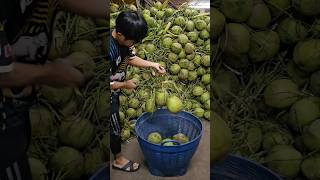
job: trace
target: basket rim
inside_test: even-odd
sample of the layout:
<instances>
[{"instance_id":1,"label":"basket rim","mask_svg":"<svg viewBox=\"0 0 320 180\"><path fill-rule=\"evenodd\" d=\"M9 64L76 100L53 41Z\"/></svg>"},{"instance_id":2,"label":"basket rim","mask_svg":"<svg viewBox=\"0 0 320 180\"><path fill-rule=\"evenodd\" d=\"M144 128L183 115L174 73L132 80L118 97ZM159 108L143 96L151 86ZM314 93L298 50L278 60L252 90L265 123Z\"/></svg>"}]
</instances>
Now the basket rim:
<instances>
[{"instance_id":1,"label":"basket rim","mask_svg":"<svg viewBox=\"0 0 320 180\"><path fill-rule=\"evenodd\" d=\"M187 143L179 145L180 146L163 146L160 144L155 144L150 142L146 139L142 137L137 133L136 134L138 138L142 140L148 144L155 146L169 149L171 148L184 147L190 145L190 144L195 142L199 140L200 141L202 136L204 132L204 129L202 121L198 117L191 113L183 110L178 113L185 113L190 115L195 118L199 122L201 127L200 128L200 133L192 140ZM140 117L137 118L136 123L138 123L145 114L150 114L147 112L143 112ZM158 108L155 112L159 110L166 110L170 112L167 108ZM135 126L135 132L137 132L138 126Z\"/></svg>"}]
</instances>

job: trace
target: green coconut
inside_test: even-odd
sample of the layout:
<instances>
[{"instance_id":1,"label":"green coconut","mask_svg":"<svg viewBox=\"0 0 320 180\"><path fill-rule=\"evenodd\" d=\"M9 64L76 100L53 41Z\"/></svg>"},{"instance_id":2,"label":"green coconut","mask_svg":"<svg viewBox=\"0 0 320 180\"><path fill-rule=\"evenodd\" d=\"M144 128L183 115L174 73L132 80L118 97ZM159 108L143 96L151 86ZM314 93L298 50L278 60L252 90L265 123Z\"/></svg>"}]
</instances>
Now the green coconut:
<instances>
[{"instance_id":1,"label":"green coconut","mask_svg":"<svg viewBox=\"0 0 320 180\"><path fill-rule=\"evenodd\" d=\"M160 133L156 132L153 132L149 134L147 140L148 138L148 141L154 144L158 144L161 143L162 139L162 137Z\"/></svg>"},{"instance_id":2,"label":"green coconut","mask_svg":"<svg viewBox=\"0 0 320 180\"><path fill-rule=\"evenodd\" d=\"M294 177L299 173L301 161L302 161L302 157L301 153L292 147L287 145L278 145L276 146L275 146L269 151L267 156L266 157L266 163L269 168L279 174L285 177L289 177L293 178Z\"/></svg>"},{"instance_id":3,"label":"green coconut","mask_svg":"<svg viewBox=\"0 0 320 180\"><path fill-rule=\"evenodd\" d=\"M232 97L230 94L235 94L238 92L240 85L239 81L236 76L232 72L228 71L220 71L213 76L215 77L213 80L213 89L215 94L221 99L228 99Z\"/></svg>"},{"instance_id":4,"label":"green coconut","mask_svg":"<svg viewBox=\"0 0 320 180\"><path fill-rule=\"evenodd\" d=\"M188 74L188 81L195 81L196 80L198 76L196 71L189 71Z\"/></svg>"},{"instance_id":5,"label":"green coconut","mask_svg":"<svg viewBox=\"0 0 320 180\"><path fill-rule=\"evenodd\" d=\"M154 3L154 7L159 10L162 10L162 6L163 6L161 2L157 1Z\"/></svg>"},{"instance_id":6,"label":"green coconut","mask_svg":"<svg viewBox=\"0 0 320 180\"><path fill-rule=\"evenodd\" d=\"M320 154L318 153L314 155L306 158L307 159L304 159L301 165L301 170L304 176L308 178L309 179L316 180L320 179L320 168L319 170L320 164Z\"/></svg>"},{"instance_id":7,"label":"green coconut","mask_svg":"<svg viewBox=\"0 0 320 180\"><path fill-rule=\"evenodd\" d=\"M174 11L172 8L167 8L163 11L165 11L165 16L167 17L171 17L173 15Z\"/></svg>"},{"instance_id":8,"label":"green coconut","mask_svg":"<svg viewBox=\"0 0 320 180\"><path fill-rule=\"evenodd\" d=\"M123 95L120 95L119 98L120 105L123 105L127 103L127 97ZM124 92L124 91L123 90L123 92Z\"/></svg>"},{"instance_id":9,"label":"green coconut","mask_svg":"<svg viewBox=\"0 0 320 180\"><path fill-rule=\"evenodd\" d=\"M201 59L201 63L203 66L208 67L210 66L210 56L208 55L204 55Z\"/></svg>"},{"instance_id":10,"label":"green coconut","mask_svg":"<svg viewBox=\"0 0 320 180\"><path fill-rule=\"evenodd\" d=\"M143 16L145 14L149 16L151 15L150 11L148 9L144 9L142 12Z\"/></svg>"},{"instance_id":11,"label":"green coconut","mask_svg":"<svg viewBox=\"0 0 320 180\"><path fill-rule=\"evenodd\" d=\"M194 109L193 112L197 117L202 118L204 116L205 110L199 107L198 107Z\"/></svg>"},{"instance_id":12,"label":"green coconut","mask_svg":"<svg viewBox=\"0 0 320 180\"><path fill-rule=\"evenodd\" d=\"M292 6L298 11L302 14L308 16L316 16L320 14L320 2L317 0L292 0Z\"/></svg>"},{"instance_id":13,"label":"green coconut","mask_svg":"<svg viewBox=\"0 0 320 180\"><path fill-rule=\"evenodd\" d=\"M184 49L181 49L180 53L178 55L179 58L182 59L186 58L186 54Z\"/></svg>"},{"instance_id":14,"label":"green coconut","mask_svg":"<svg viewBox=\"0 0 320 180\"><path fill-rule=\"evenodd\" d=\"M86 40L79 40L75 42L74 41L74 45L73 43L71 47L71 52L84 52L91 56L92 57L94 57L98 55L98 52L96 48L90 41Z\"/></svg>"},{"instance_id":15,"label":"green coconut","mask_svg":"<svg viewBox=\"0 0 320 180\"><path fill-rule=\"evenodd\" d=\"M247 24L253 28L262 29L266 28L271 21L271 14L267 6L263 2L259 1L258 2L254 4L251 14L247 21Z\"/></svg>"},{"instance_id":16,"label":"green coconut","mask_svg":"<svg viewBox=\"0 0 320 180\"><path fill-rule=\"evenodd\" d=\"M54 130L54 123L55 119L54 115L49 109L44 106L40 105L34 105L36 106L32 106L29 111L29 116L31 127L31 135L34 136L48 136L52 134Z\"/></svg>"},{"instance_id":17,"label":"green coconut","mask_svg":"<svg viewBox=\"0 0 320 180\"><path fill-rule=\"evenodd\" d=\"M94 126L89 120L81 118L75 117L70 117L62 121L60 126L58 129L58 135L59 139L62 144L67 145L80 150L86 147L87 147L92 140L95 134L95 128Z\"/></svg>"},{"instance_id":18,"label":"green coconut","mask_svg":"<svg viewBox=\"0 0 320 180\"><path fill-rule=\"evenodd\" d=\"M168 48L170 48L173 42L171 38L169 37L167 37L163 39L162 43L163 47Z\"/></svg>"},{"instance_id":19,"label":"green coconut","mask_svg":"<svg viewBox=\"0 0 320 180\"><path fill-rule=\"evenodd\" d=\"M173 34L178 35L182 33L182 28L180 26L174 25L171 29L171 30Z\"/></svg>"},{"instance_id":20,"label":"green coconut","mask_svg":"<svg viewBox=\"0 0 320 180\"><path fill-rule=\"evenodd\" d=\"M198 39L199 33L194 31L190 31L192 32L188 32L187 35L188 39L192 42L196 42Z\"/></svg>"},{"instance_id":21,"label":"green coconut","mask_svg":"<svg viewBox=\"0 0 320 180\"><path fill-rule=\"evenodd\" d=\"M92 57L90 57L90 55L84 52L73 52L72 54L65 58L67 58L67 59L71 64L82 72L86 80L90 79L91 78L95 75L95 71L96 65Z\"/></svg>"},{"instance_id":22,"label":"green coconut","mask_svg":"<svg viewBox=\"0 0 320 180\"><path fill-rule=\"evenodd\" d=\"M152 53L154 53L156 50L156 46L153 44L149 43L145 46L147 47L145 48L147 52Z\"/></svg>"},{"instance_id":23,"label":"green coconut","mask_svg":"<svg viewBox=\"0 0 320 180\"><path fill-rule=\"evenodd\" d=\"M135 108L135 109L139 107L140 103L138 99L134 98L131 98L128 103L129 106L129 107L134 108Z\"/></svg>"},{"instance_id":24,"label":"green coconut","mask_svg":"<svg viewBox=\"0 0 320 180\"><path fill-rule=\"evenodd\" d=\"M184 15L188 17L192 16L192 9L190 8L186 8L184 11Z\"/></svg>"},{"instance_id":25,"label":"green coconut","mask_svg":"<svg viewBox=\"0 0 320 180\"><path fill-rule=\"evenodd\" d=\"M290 61L287 65L287 72L288 74L295 83L300 87L304 85L307 81L309 77L309 74L299 69L296 64L292 61Z\"/></svg>"},{"instance_id":26,"label":"green coconut","mask_svg":"<svg viewBox=\"0 0 320 180\"><path fill-rule=\"evenodd\" d=\"M186 69L181 69L178 75L178 78L183 81L188 79L188 75L189 71Z\"/></svg>"},{"instance_id":27,"label":"green coconut","mask_svg":"<svg viewBox=\"0 0 320 180\"><path fill-rule=\"evenodd\" d=\"M136 110L133 108L128 108L126 111L126 115L131 118L135 118L136 116Z\"/></svg>"},{"instance_id":28,"label":"green coconut","mask_svg":"<svg viewBox=\"0 0 320 180\"><path fill-rule=\"evenodd\" d=\"M69 147L65 147L63 146L58 149L49 160L49 167L53 172L58 173L60 172L65 174L63 179L80 179L84 172L84 167L83 165L84 159L81 153L75 149ZM76 137L74 138L78 138L80 137Z\"/></svg>"},{"instance_id":29,"label":"green coconut","mask_svg":"<svg viewBox=\"0 0 320 180\"><path fill-rule=\"evenodd\" d=\"M44 164L39 160L34 158L29 158L28 160L29 164L32 177L32 180L45 180L47 179L48 171Z\"/></svg>"},{"instance_id":30,"label":"green coconut","mask_svg":"<svg viewBox=\"0 0 320 180\"><path fill-rule=\"evenodd\" d=\"M113 28L114 28L116 24L115 19L110 19L110 27Z\"/></svg>"},{"instance_id":31,"label":"green coconut","mask_svg":"<svg viewBox=\"0 0 320 180\"><path fill-rule=\"evenodd\" d=\"M119 5L115 3L111 3L110 6L110 10L113 14L114 13L119 11Z\"/></svg>"},{"instance_id":32,"label":"green coconut","mask_svg":"<svg viewBox=\"0 0 320 180\"><path fill-rule=\"evenodd\" d=\"M147 100L145 106L145 111L151 113L155 111L156 109L155 99L151 98Z\"/></svg>"},{"instance_id":33,"label":"green coconut","mask_svg":"<svg viewBox=\"0 0 320 180\"><path fill-rule=\"evenodd\" d=\"M119 111L120 120L123 121L125 118L125 113L121 111Z\"/></svg>"},{"instance_id":34,"label":"green coconut","mask_svg":"<svg viewBox=\"0 0 320 180\"><path fill-rule=\"evenodd\" d=\"M313 73L310 78L310 88L312 92L316 95L320 96L320 80L319 82L320 76L320 71L317 71Z\"/></svg>"},{"instance_id":35,"label":"green coconut","mask_svg":"<svg viewBox=\"0 0 320 180\"><path fill-rule=\"evenodd\" d=\"M320 126L320 119L313 121L312 123L304 128L302 135L304 145L311 151L318 150L320 147L320 130L319 132Z\"/></svg>"},{"instance_id":36,"label":"green coconut","mask_svg":"<svg viewBox=\"0 0 320 180\"><path fill-rule=\"evenodd\" d=\"M271 150L274 146L279 145L292 145L293 143L293 138L288 132L277 130L279 131L268 131L268 132L264 134L263 139L263 149L267 151Z\"/></svg>"},{"instance_id":37,"label":"green coconut","mask_svg":"<svg viewBox=\"0 0 320 180\"><path fill-rule=\"evenodd\" d=\"M176 96L172 95L173 96L170 96L167 100L166 104L168 109L171 113L177 113L181 111L183 107L183 104L181 100Z\"/></svg>"},{"instance_id":38,"label":"green coconut","mask_svg":"<svg viewBox=\"0 0 320 180\"><path fill-rule=\"evenodd\" d=\"M204 44L204 40L203 40L199 38L198 37L196 44L198 46L203 46Z\"/></svg>"},{"instance_id":39,"label":"green coconut","mask_svg":"<svg viewBox=\"0 0 320 180\"><path fill-rule=\"evenodd\" d=\"M193 21L189 20L186 22L186 27L184 28L188 31L193 31L195 27L195 25Z\"/></svg>"},{"instance_id":40,"label":"green coconut","mask_svg":"<svg viewBox=\"0 0 320 180\"><path fill-rule=\"evenodd\" d=\"M166 105L167 93L163 91L157 91L155 95L155 102L157 106L164 106Z\"/></svg>"},{"instance_id":41,"label":"green coconut","mask_svg":"<svg viewBox=\"0 0 320 180\"><path fill-rule=\"evenodd\" d=\"M209 32L205 29L203 29L200 33L200 35L199 33L200 38L204 39L204 40L209 38L210 36Z\"/></svg>"},{"instance_id":42,"label":"green coconut","mask_svg":"<svg viewBox=\"0 0 320 180\"><path fill-rule=\"evenodd\" d=\"M203 105L206 101L210 100L210 93L208 92L203 92L205 93L201 94L202 95L198 97L201 97L199 98L201 103L203 103Z\"/></svg>"},{"instance_id":43,"label":"green coconut","mask_svg":"<svg viewBox=\"0 0 320 180\"><path fill-rule=\"evenodd\" d=\"M165 14L165 12L163 11L158 11L156 14L156 18L160 20L163 19L163 18Z\"/></svg>"},{"instance_id":44,"label":"green coconut","mask_svg":"<svg viewBox=\"0 0 320 180\"><path fill-rule=\"evenodd\" d=\"M178 16L176 19L175 17L174 24L180 26L181 27L185 26L186 22L185 18L181 16Z\"/></svg>"},{"instance_id":45,"label":"green coconut","mask_svg":"<svg viewBox=\"0 0 320 180\"><path fill-rule=\"evenodd\" d=\"M302 41L297 44L294 49L293 58L294 62L299 66L299 68L307 72L313 72L319 69L320 69L320 55L319 51L320 45L320 39L309 39L311 40Z\"/></svg>"},{"instance_id":46,"label":"green coconut","mask_svg":"<svg viewBox=\"0 0 320 180\"><path fill-rule=\"evenodd\" d=\"M177 133L179 134L175 134L172 138L172 139L177 141L182 144L188 143L189 141L189 137L186 135L182 133Z\"/></svg>"},{"instance_id":47,"label":"green coconut","mask_svg":"<svg viewBox=\"0 0 320 180\"><path fill-rule=\"evenodd\" d=\"M210 84L211 80L210 82L210 74L204 74L203 76L202 74L201 82L206 85Z\"/></svg>"},{"instance_id":48,"label":"green coconut","mask_svg":"<svg viewBox=\"0 0 320 180\"><path fill-rule=\"evenodd\" d=\"M215 8L211 8L211 10L210 10L212 14L213 20L213 26L212 28L213 32L212 34L214 39L217 39L215 38L219 37L223 30L225 25L226 20L224 16L219 10Z\"/></svg>"},{"instance_id":49,"label":"green coconut","mask_svg":"<svg viewBox=\"0 0 320 180\"><path fill-rule=\"evenodd\" d=\"M174 64L170 66L170 72L175 75L176 75L180 72L181 68L178 64Z\"/></svg>"},{"instance_id":50,"label":"green coconut","mask_svg":"<svg viewBox=\"0 0 320 180\"><path fill-rule=\"evenodd\" d=\"M246 137L244 145L240 150L243 154L248 155L256 153L261 148L263 137L261 128L257 127L250 127L246 132Z\"/></svg>"},{"instance_id":51,"label":"green coconut","mask_svg":"<svg viewBox=\"0 0 320 180\"><path fill-rule=\"evenodd\" d=\"M105 159L103 151L99 148L95 148L89 152L85 154L84 159L84 167L85 175L88 177L90 177L95 174L96 171L105 163Z\"/></svg>"},{"instance_id":52,"label":"green coconut","mask_svg":"<svg viewBox=\"0 0 320 180\"><path fill-rule=\"evenodd\" d=\"M124 128L121 132L121 139L124 141L129 139L131 135L130 129L128 128Z\"/></svg>"},{"instance_id":53,"label":"green coconut","mask_svg":"<svg viewBox=\"0 0 320 180\"><path fill-rule=\"evenodd\" d=\"M211 164L221 160L225 158L229 152L231 148L232 142L232 134L231 130L226 123L217 113L213 112L213 116L212 121L210 124L211 133L210 134L210 160Z\"/></svg>"},{"instance_id":54,"label":"green coconut","mask_svg":"<svg viewBox=\"0 0 320 180\"><path fill-rule=\"evenodd\" d=\"M184 45L189 42L189 40L187 36L188 35L182 34L181 33L178 37L178 42L182 45Z\"/></svg>"},{"instance_id":55,"label":"green coconut","mask_svg":"<svg viewBox=\"0 0 320 180\"><path fill-rule=\"evenodd\" d=\"M196 67L197 65L197 67L200 66L201 64L201 59L202 59L200 55L198 54L196 54L193 60L193 61ZM201 67L199 67L199 68L200 68ZM202 74L201 73L201 75L202 75Z\"/></svg>"},{"instance_id":56,"label":"green coconut","mask_svg":"<svg viewBox=\"0 0 320 180\"><path fill-rule=\"evenodd\" d=\"M186 54L186 58L190 61L194 61L193 60L195 57L195 52L192 53L187 55Z\"/></svg>"},{"instance_id":57,"label":"green coconut","mask_svg":"<svg viewBox=\"0 0 320 180\"><path fill-rule=\"evenodd\" d=\"M78 18L76 22L77 26L75 26L75 35L79 37L79 39L87 40L92 41L94 41L97 37L97 31L93 30L97 27L96 26L94 22L91 18L80 16L78 16Z\"/></svg>"},{"instance_id":58,"label":"green coconut","mask_svg":"<svg viewBox=\"0 0 320 180\"><path fill-rule=\"evenodd\" d=\"M277 27L277 31L279 35L281 42L287 44L293 44L303 39L307 36L308 31L302 21L297 20L293 18L289 18L289 17L280 22L280 23Z\"/></svg>"},{"instance_id":59,"label":"green coconut","mask_svg":"<svg viewBox=\"0 0 320 180\"><path fill-rule=\"evenodd\" d=\"M268 5L272 15L274 16L278 16L282 14L290 8L291 4L291 0L270 0L266 1Z\"/></svg>"},{"instance_id":60,"label":"green coconut","mask_svg":"<svg viewBox=\"0 0 320 180\"><path fill-rule=\"evenodd\" d=\"M318 106L314 102L307 98L305 98L300 100L299 100L293 104L290 110L290 116L289 123L293 129L298 130L300 130L305 126L309 124L313 121L320 117L320 110Z\"/></svg>"},{"instance_id":61,"label":"green coconut","mask_svg":"<svg viewBox=\"0 0 320 180\"><path fill-rule=\"evenodd\" d=\"M259 61L263 61L268 60L275 56L277 53L279 49L280 45L280 41L279 37L277 33L273 31L262 31L258 32L254 32L251 37L250 44L249 56L252 60L256 62Z\"/></svg>"},{"instance_id":62,"label":"green coconut","mask_svg":"<svg viewBox=\"0 0 320 180\"><path fill-rule=\"evenodd\" d=\"M74 115L79 109L79 105L82 104L81 99L75 96L66 104L62 106L61 106L59 110L61 114L64 118ZM101 107L107 107L107 100L104 102L99 102L103 100L100 100L97 102L102 103L99 107L97 104L96 109L97 107L97 113L99 117L101 115L101 119L106 118L106 114L109 113L103 109L105 111L102 114L98 114L101 112L98 112Z\"/></svg>"},{"instance_id":63,"label":"green coconut","mask_svg":"<svg viewBox=\"0 0 320 180\"><path fill-rule=\"evenodd\" d=\"M250 35L246 27L241 24L233 23L229 23L231 24L227 24L226 29L227 27L227 36L228 38L226 43L226 47L225 49L226 53L231 53L229 54L236 55L243 54L248 52L250 47Z\"/></svg>"},{"instance_id":64,"label":"green coconut","mask_svg":"<svg viewBox=\"0 0 320 180\"><path fill-rule=\"evenodd\" d=\"M273 81L265 88L264 93L264 100L267 105L271 107L278 108L280 109L289 107L296 102L299 98L299 90L297 85L292 81L288 79L278 79Z\"/></svg>"},{"instance_id":65,"label":"green coconut","mask_svg":"<svg viewBox=\"0 0 320 180\"><path fill-rule=\"evenodd\" d=\"M196 29L200 31L205 29L207 25L205 21L203 20L197 20L196 19L195 24Z\"/></svg>"},{"instance_id":66,"label":"green coconut","mask_svg":"<svg viewBox=\"0 0 320 180\"><path fill-rule=\"evenodd\" d=\"M228 19L230 19L235 22L245 22L249 17L252 11L253 5L253 0L222 0L222 3L220 7L221 10Z\"/></svg>"},{"instance_id":67,"label":"green coconut","mask_svg":"<svg viewBox=\"0 0 320 180\"><path fill-rule=\"evenodd\" d=\"M168 59L173 63L177 61L178 59L178 55L174 53L170 52L168 54Z\"/></svg>"},{"instance_id":68,"label":"green coconut","mask_svg":"<svg viewBox=\"0 0 320 180\"><path fill-rule=\"evenodd\" d=\"M191 71L195 70L195 66L193 62L191 61L187 61L189 62L188 65L187 69L190 71Z\"/></svg>"},{"instance_id":69,"label":"green coconut","mask_svg":"<svg viewBox=\"0 0 320 180\"><path fill-rule=\"evenodd\" d=\"M152 7L149 9L152 16L155 16L158 10L157 8L153 7Z\"/></svg>"},{"instance_id":70,"label":"green coconut","mask_svg":"<svg viewBox=\"0 0 320 180\"><path fill-rule=\"evenodd\" d=\"M58 107L64 105L73 97L74 93L74 92L73 88L65 87L67 88L54 88L49 86L43 85L40 91L42 96L52 105Z\"/></svg>"},{"instance_id":71,"label":"green coconut","mask_svg":"<svg viewBox=\"0 0 320 180\"><path fill-rule=\"evenodd\" d=\"M205 119L210 120L210 116L211 112L209 111L205 111L204 116Z\"/></svg>"},{"instance_id":72,"label":"green coconut","mask_svg":"<svg viewBox=\"0 0 320 180\"><path fill-rule=\"evenodd\" d=\"M185 48L184 48L186 53L189 54L190 54L194 53L195 49L195 46L191 43L187 43L185 44Z\"/></svg>"},{"instance_id":73,"label":"green coconut","mask_svg":"<svg viewBox=\"0 0 320 180\"><path fill-rule=\"evenodd\" d=\"M128 8L133 11L137 11L137 7L135 5L131 4L129 4Z\"/></svg>"},{"instance_id":74,"label":"green coconut","mask_svg":"<svg viewBox=\"0 0 320 180\"><path fill-rule=\"evenodd\" d=\"M176 54L180 53L182 49L182 45L179 43L175 43L177 42L173 43L172 42L171 48L172 52L176 53Z\"/></svg>"}]
</instances>

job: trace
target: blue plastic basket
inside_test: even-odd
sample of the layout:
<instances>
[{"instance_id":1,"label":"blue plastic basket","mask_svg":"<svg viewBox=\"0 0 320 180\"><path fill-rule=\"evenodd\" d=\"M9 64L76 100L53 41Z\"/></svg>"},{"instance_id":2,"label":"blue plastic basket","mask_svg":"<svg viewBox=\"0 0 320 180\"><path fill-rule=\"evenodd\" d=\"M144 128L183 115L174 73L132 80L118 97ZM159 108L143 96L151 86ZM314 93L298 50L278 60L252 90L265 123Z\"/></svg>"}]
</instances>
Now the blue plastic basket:
<instances>
[{"instance_id":1,"label":"blue plastic basket","mask_svg":"<svg viewBox=\"0 0 320 180\"><path fill-rule=\"evenodd\" d=\"M211 167L210 178L212 180L282 180L282 178L268 169L263 166L256 163L247 159L238 156L230 155L224 161L218 164L215 164L214 167Z\"/></svg>"},{"instance_id":2,"label":"blue plastic basket","mask_svg":"<svg viewBox=\"0 0 320 180\"><path fill-rule=\"evenodd\" d=\"M150 173L156 176L161 176L165 177L172 176L180 176L184 175L187 171L190 161L196 150L199 144L203 131L203 126L201 122L197 117L190 113L183 111L176 114L171 113L166 109L159 109L153 113L145 113L140 116L137 120L135 128L139 143L147 163ZM170 137L178 133L182 133L188 136L190 141L188 143L175 146L163 146L151 143L147 141L148 135L153 132L159 132L163 138Z\"/></svg>"},{"instance_id":3,"label":"blue plastic basket","mask_svg":"<svg viewBox=\"0 0 320 180\"><path fill-rule=\"evenodd\" d=\"M104 165L89 179L92 180L110 180L110 167L107 165L108 166Z\"/></svg>"}]
</instances>

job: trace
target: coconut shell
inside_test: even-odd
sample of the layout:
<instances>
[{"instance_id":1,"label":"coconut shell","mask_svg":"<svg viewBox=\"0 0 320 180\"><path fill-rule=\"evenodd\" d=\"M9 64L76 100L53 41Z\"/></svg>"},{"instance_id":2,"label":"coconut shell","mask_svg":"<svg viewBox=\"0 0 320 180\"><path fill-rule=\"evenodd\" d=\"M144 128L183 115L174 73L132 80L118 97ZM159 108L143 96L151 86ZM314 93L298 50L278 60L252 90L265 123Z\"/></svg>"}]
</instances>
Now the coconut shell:
<instances>
[{"instance_id":1,"label":"coconut shell","mask_svg":"<svg viewBox=\"0 0 320 180\"><path fill-rule=\"evenodd\" d=\"M320 40L318 39L309 39L311 40L302 41L297 44L294 49L293 59L296 64L297 64L299 68L307 72L313 72L320 69L320 55L319 51L320 47Z\"/></svg>"},{"instance_id":2,"label":"coconut shell","mask_svg":"<svg viewBox=\"0 0 320 180\"><path fill-rule=\"evenodd\" d=\"M220 7L221 11L223 12L226 17L232 21L237 22L245 22L249 17L252 11L253 5L253 0L222 0L222 3Z\"/></svg>"},{"instance_id":3,"label":"coconut shell","mask_svg":"<svg viewBox=\"0 0 320 180\"><path fill-rule=\"evenodd\" d=\"M212 28L213 33L213 35L212 33L214 39L217 39L215 38L219 37L223 30L225 26L225 21L226 21L224 16L218 9L214 8L212 8L211 11L213 19L212 20L213 30Z\"/></svg>"},{"instance_id":4,"label":"coconut shell","mask_svg":"<svg viewBox=\"0 0 320 180\"><path fill-rule=\"evenodd\" d=\"M230 23L226 25L227 31L227 36L228 38L226 44L225 52L230 54L235 55L243 54L248 52L250 47L250 35L247 29L241 24L234 23Z\"/></svg>"}]
</instances>

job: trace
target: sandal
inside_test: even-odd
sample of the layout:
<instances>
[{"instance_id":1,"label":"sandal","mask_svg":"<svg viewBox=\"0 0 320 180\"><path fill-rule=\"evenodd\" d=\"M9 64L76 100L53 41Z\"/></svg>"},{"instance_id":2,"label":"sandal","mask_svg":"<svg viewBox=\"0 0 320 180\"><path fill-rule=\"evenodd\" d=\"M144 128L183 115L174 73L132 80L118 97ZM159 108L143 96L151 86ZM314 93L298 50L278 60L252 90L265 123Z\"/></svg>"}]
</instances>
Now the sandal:
<instances>
[{"instance_id":1,"label":"sandal","mask_svg":"<svg viewBox=\"0 0 320 180\"><path fill-rule=\"evenodd\" d=\"M137 169L133 169L135 168L133 166L134 162L130 160L129 161L127 164L120 168L115 166L114 165L113 163L112 168L115 169L116 169L127 172L133 172L137 171L140 167L140 166L139 164ZM130 168L127 170L127 169L129 166Z\"/></svg>"}]
</instances>

